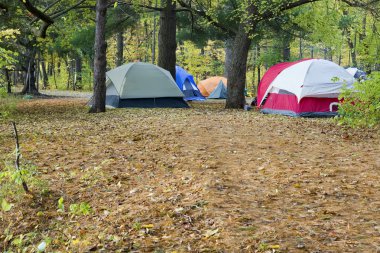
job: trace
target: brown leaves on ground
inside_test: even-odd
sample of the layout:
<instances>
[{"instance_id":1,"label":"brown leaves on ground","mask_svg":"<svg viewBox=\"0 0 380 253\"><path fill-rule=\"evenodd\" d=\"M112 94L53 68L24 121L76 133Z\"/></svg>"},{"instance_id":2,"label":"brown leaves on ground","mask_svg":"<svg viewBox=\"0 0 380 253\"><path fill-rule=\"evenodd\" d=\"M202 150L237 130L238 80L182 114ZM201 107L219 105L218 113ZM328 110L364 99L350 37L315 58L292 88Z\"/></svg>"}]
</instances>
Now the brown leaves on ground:
<instances>
[{"instance_id":1,"label":"brown leaves on ground","mask_svg":"<svg viewBox=\"0 0 380 253\"><path fill-rule=\"evenodd\" d=\"M50 193L39 198L14 201L13 211L0 214L0 229L11 231L14 239L19 235L34 232L36 236L29 243L32 250L46 237L51 238L47 251L76 252L96 251L177 252L376 252L380 244L380 153L379 132L338 128L331 119L303 119L263 115L253 111L222 110L223 104L193 103L193 109L118 109L95 115L87 113L84 100L30 100L19 106L20 114L17 119L23 158L38 165L39 176L48 182ZM60 197L64 198L66 207L73 203L88 202L93 211L89 216L76 216L58 212L57 202ZM14 146L10 124L0 124L0 155L2 159L13 151ZM3 250L13 247L10 239L0 234Z\"/></svg>"}]
</instances>

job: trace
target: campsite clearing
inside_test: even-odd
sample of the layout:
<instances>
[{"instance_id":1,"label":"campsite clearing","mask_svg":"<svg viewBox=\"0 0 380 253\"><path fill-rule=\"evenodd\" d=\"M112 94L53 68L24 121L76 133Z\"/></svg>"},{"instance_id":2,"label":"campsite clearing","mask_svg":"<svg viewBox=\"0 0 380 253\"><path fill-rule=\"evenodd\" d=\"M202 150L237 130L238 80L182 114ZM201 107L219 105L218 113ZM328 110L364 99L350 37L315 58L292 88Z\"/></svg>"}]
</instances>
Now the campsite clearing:
<instances>
[{"instance_id":1,"label":"campsite clearing","mask_svg":"<svg viewBox=\"0 0 380 253\"><path fill-rule=\"evenodd\" d=\"M6 200L13 205L12 212L0 212L0 249L16 249L18 244L11 242L23 235L19 246L35 249L40 242L49 238L47 251L76 252L98 251L111 252L312 252L376 252L380 244L380 138L378 132L346 129L337 126L331 119L310 119L261 114L255 111L223 110L223 103L191 103L192 109L122 109L110 110L103 114L88 114L84 99L43 99L22 102L16 121L19 129L22 159L37 166L36 177L46 182L48 190L41 192L33 186L34 198L15 196ZM10 124L0 123L0 159L13 162L14 141ZM70 204L87 202L92 210L91 215L76 215L68 211ZM66 211L59 212L58 201L62 197Z\"/></svg>"}]
</instances>

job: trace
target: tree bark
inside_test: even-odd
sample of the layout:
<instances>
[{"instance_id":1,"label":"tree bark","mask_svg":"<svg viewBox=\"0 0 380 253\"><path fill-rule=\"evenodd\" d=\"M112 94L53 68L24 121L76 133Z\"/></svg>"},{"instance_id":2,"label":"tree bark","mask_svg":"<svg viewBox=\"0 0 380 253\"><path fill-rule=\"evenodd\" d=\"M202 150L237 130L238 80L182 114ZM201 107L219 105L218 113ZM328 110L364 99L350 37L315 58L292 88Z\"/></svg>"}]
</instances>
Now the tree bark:
<instances>
[{"instance_id":1,"label":"tree bark","mask_svg":"<svg viewBox=\"0 0 380 253\"><path fill-rule=\"evenodd\" d=\"M259 60L259 63L257 65L257 84L258 86L261 80L261 65ZM261 55L261 48L259 43L257 46L257 58L260 59Z\"/></svg>"},{"instance_id":2,"label":"tree bark","mask_svg":"<svg viewBox=\"0 0 380 253\"><path fill-rule=\"evenodd\" d=\"M169 71L174 79L175 79L176 52L176 15L175 10L176 8L174 0L165 0L164 3L163 9L160 13L160 25L158 37L158 47L159 51L158 58L158 66L159 66Z\"/></svg>"},{"instance_id":3,"label":"tree bark","mask_svg":"<svg viewBox=\"0 0 380 253\"><path fill-rule=\"evenodd\" d=\"M228 73L231 68L232 52L233 54L234 39L232 38L230 38L225 41L225 57L224 72L224 76L228 78Z\"/></svg>"},{"instance_id":4,"label":"tree bark","mask_svg":"<svg viewBox=\"0 0 380 253\"><path fill-rule=\"evenodd\" d=\"M46 67L45 61L46 60L42 59L41 64L42 71L43 87L45 90L48 86L48 77Z\"/></svg>"},{"instance_id":5,"label":"tree bark","mask_svg":"<svg viewBox=\"0 0 380 253\"><path fill-rule=\"evenodd\" d=\"M152 43L152 64L155 64L156 58L156 29L157 25L156 18L156 12L154 12L153 21L153 26ZM157 7L157 0L155 0L155 7Z\"/></svg>"},{"instance_id":6,"label":"tree bark","mask_svg":"<svg viewBox=\"0 0 380 253\"><path fill-rule=\"evenodd\" d=\"M290 61L291 56L290 43L290 42L286 37L283 42L283 61Z\"/></svg>"},{"instance_id":7,"label":"tree bark","mask_svg":"<svg viewBox=\"0 0 380 253\"><path fill-rule=\"evenodd\" d=\"M9 73L9 70L5 68L4 71L5 76L7 85L7 93L10 94L11 92L11 81Z\"/></svg>"},{"instance_id":8,"label":"tree bark","mask_svg":"<svg viewBox=\"0 0 380 253\"><path fill-rule=\"evenodd\" d=\"M124 33L121 29L117 34L116 36L117 42L116 60L116 66L121 66L124 62L123 50L124 48L124 37L123 33Z\"/></svg>"},{"instance_id":9,"label":"tree bark","mask_svg":"<svg viewBox=\"0 0 380 253\"><path fill-rule=\"evenodd\" d=\"M351 37L351 33L348 29L347 31L347 35L345 36L347 36L346 40L347 38L347 43L349 47L350 51L350 54L353 66L357 66L356 51L355 47L355 43L352 41Z\"/></svg>"},{"instance_id":10,"label":"tree bark","mask_svg":"<svg viewBox=\"0 0 380 253\"><path fill-rule=\"evenodd\" d=\"M26 54L28 61L28 66L26 66L27 72L25 83L21 93L24 94L39 94L38 90L36 86L35 66L35 62L36 50L34 46L30 46L27 48L27 52Z\"/></svg>"},{"instance_id":11,"label":"tree bark","mask_svg":"<svg viewBox=\"0 0 380 253\"><path fill-rule=\"evenodd\" d=\"M302 43L302 33L300 33L299 44L299 59L302 59L303 58Z\"/></svg>"},{"instance_id":12,"label":"tree bark","mask_svg":"<svg viewBox=\"0 0 380 253\"><path fill-rule=\"evenodd\" d=\"M94 61L94 86L93 103L91 108L89 112L94 113L105 112L106 86L106 55L107 45L105 36L106 28L105 30L106 20L107 4L107 0L97 0L96 11L96 22L95 41L94 50L95 48Z\"/></svg>"},{"instance_id":13,"label":"tree bark","mask_svg":"<svg viewBox=\"0 0 380 253\"><path fill-rule=\"evenodd\" d=\"M233 52L231 60L231 67L228 74L228 92L226 104L225 108L229 108L242 109L246 103L244 94L244 90L246 81L246 68L249 49L251 42L249 35L246 30L246 24L241 24L235 39L234 44Z\"/></svg>"},{"instance_id":14,"label":"tree bark","mask_svg":"<svg viewBox=\"0 0 380 253\"><path fill-rule=\"evenodd\" d=\"M75 74L76 76L74 85L78 88L82 88L82 58L78 55L76 55L75 60Z\"/></svg>"}]
</instances>

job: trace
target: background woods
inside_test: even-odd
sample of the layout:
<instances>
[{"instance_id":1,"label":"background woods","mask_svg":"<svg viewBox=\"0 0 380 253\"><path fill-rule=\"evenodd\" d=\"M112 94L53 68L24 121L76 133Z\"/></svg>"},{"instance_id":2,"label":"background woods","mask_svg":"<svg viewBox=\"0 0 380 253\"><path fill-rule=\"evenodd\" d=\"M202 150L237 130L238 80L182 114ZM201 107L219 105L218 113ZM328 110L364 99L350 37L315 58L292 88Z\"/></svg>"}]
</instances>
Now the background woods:
<instances>
[{"instance_id":1,"label":"background woods","mask_svg":"<svg viewBox=\"0 0 380 253\"><path fill-rule=\"evenodd\" d=\"M129 62L138 61L152 62L168 70L174 75L174 67L176 63L195 75L196 81L215 75L230 75L229 89L230 95L226 106L241 107L242 99L242 89L246 88L254 93L258 81L268 67L278 62L306 58L322 58L332 60L344 66L357 66L369 72L379 69L379 38L378 1L359 2L353 1L302 0L296 1L276 1L272 3L265 1L195 1L181 0L176 2L170 1L107 1L107 23L104 30L108 46L107 55L107 69ZM53 1L1 1L0 63L2 83L12 86L18 84L23 84L22 93L37 93L39 89L78 89L93 90L95 21L95 1L87 0Z\"/></svg>"}]
</instances>

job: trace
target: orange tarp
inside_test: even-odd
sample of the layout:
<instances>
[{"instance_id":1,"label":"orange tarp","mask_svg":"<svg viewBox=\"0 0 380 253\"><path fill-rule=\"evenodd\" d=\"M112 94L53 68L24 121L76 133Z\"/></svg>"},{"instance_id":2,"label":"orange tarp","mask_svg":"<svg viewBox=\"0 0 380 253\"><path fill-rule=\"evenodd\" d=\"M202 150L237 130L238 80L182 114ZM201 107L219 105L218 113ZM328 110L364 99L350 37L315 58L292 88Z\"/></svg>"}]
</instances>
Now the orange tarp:
<instances>
[{"instance_id":1,"label":"orange tarp","mask_svg":"<svg viewBox=\"0 0 380 253\"><path fill-rule=\"evenodd\" d=\"M202 81L198 82L198 87L203 96L208 97L214 90L217 86L219 83L221 79L226 86L227 84L227 80L225 77L215 76L216 77L211 77Z\"/></svg>"}]
</instances>

